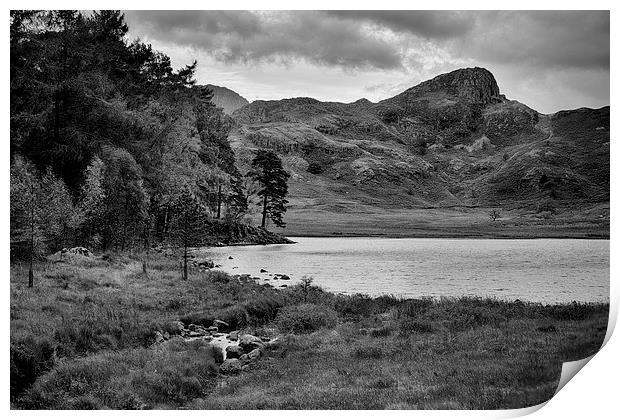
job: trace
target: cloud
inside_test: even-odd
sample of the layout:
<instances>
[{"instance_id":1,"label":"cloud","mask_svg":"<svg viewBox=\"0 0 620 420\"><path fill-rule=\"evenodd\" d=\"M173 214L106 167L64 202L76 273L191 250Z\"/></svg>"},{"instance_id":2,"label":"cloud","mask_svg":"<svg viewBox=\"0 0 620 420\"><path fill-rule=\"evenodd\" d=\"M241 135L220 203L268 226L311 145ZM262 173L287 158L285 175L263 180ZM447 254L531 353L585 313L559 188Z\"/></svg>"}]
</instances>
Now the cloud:
<instances>
[{"instance_id":1,"label":"cloud","mask_svg":"<svg viewBox=\"0 0 620 420\"><path fill-rule=\"evenodd\" d=\"M127 12L129 25L155 39L193 47L209 53L222 62L235 63L249 63L278 62L286 64L298 59L322 66L337 66L349 69L376 68L381 69L394 69L402 65L402 54L398 46L383 39L371 30L367 30L354 21L343 21L320 12L257 12L211 11L191 12L172 11L168 12Z\"/></svg>"},{"instance_id":2,"label":"cloud","mask_svg":"<svg viewBox=\"0 0 620 420\"><path fill-rule=\"evenodd\" d=\"M471 12L449 11L442 11L382 10L341 10L337 11L327 11L328 15L336 16L343 19L370 21L380 26L386 27L395 32L406 32L429 39L447 39L464 35L472 29L475 23L475 14Z\"/></svg>"}]
</instances>

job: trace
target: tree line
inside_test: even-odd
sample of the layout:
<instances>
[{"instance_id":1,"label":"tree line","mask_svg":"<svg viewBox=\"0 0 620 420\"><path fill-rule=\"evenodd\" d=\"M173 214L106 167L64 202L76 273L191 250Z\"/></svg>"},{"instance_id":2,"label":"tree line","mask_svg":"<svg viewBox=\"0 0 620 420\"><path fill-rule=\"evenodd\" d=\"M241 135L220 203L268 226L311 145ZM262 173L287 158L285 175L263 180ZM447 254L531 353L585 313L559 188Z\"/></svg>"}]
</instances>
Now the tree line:
<instances>
[{"instance_id":1,"label":"tree line","mask_svg":"<svg viewBox=\"0 0 620 420\"><path fill-rule=\"evenodd\" d=\"M284 226L288 175L277 155L269 151L258 151L249 174L242 174L235 163L235 156L227 137L235 122L212 103L212 91L194 81L197 62L173 70L169 57L138 40L128 41L128 27L120 11L105 11L86 13L75 11L11 11L10 38L11 258L30 259L66 246L79 245L102 250L115 249L121 251L150 246L152 241L170 241L186 245L199 234L208 235L201 227L208 220L220 220L224 223L238 223L247 215L254 195L259 197L262 210L262 227L269 218L278 226Z\"/></svg>"}]
</instances>

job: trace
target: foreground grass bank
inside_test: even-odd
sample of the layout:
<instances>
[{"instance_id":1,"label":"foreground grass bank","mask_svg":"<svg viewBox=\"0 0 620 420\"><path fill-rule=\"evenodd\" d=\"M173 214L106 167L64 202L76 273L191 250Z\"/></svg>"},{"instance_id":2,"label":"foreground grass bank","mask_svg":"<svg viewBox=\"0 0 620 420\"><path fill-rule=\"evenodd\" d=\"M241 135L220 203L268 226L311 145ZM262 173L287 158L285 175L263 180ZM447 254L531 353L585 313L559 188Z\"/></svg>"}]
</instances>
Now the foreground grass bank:
<instances>
[{"instance_id":1,"label":"foreground grass bank","mask_svg":"<svg viewBox=\"0 0 620 420\"><path fill-rule=\"evenodd\" d=\"M34 289L27 289L27 268L14 263L11 268L11 399L13 408L60 409L89 408L319 409L428 408L460 409L516 408L537 404L550 398L558 385L562 362L586 357L599 350L607 328L608 304L582 304L548 305L470 298L436 300L334 295L308 284L278 289L215 271L192 272L188 281L182 281L177 260L161 259L150 261L148 276L143 274L140 262L124 256L108 259L74 258L64 262L46 262L37 266ZM262 350L263 356L238 375L222 375L218 367L223 356L205 341L186 341L177 334L176 322L208 326L216 319L224 320L232 329L279 339ZM169 340L156 343L162 332Z\"/></svg>"}]
</instances>

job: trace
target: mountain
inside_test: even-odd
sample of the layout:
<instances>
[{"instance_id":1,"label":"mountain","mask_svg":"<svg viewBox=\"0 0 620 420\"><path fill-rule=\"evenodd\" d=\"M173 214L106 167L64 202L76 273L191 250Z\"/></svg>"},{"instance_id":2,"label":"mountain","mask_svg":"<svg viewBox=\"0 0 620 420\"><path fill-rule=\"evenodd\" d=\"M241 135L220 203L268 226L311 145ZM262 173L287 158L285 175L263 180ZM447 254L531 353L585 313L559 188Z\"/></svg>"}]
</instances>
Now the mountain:
<instances>
[{"instance_id":1,"label":"mountain","mask_svg":"<svg viewBox=\"0 0 620 420\"><path fill-rule=\"evenodd\" d=\"M435 77L388 99L375 103L362 99L352 103L323 102L310 98L296 98L273 101L254 101L231 114L239 126L228 136L242 171L248 170L254 151L259 148L274 149L282 158L286 168L292 175L289 187L291 205L287 217L290 232L308 234L348 232L396 232L405 225L414 230L425 223L432 231L438 224L448 229L488 225L488 208L504 208L502 223L527 226L573 224L582 219L586 224L579 228L586 232L589 227L604 231L608 225L609 179L609 107L594 110L585 108L545 115L502 95L494 76L486 69L476 67L458 70Z\"/></svg>"},{"instance_id":2,"label":"mountain","mask_svg":"<svg viewBox=\"0 0 620 420\"><path fill-rule=\"evenodd\" d=\"M236 110L250 103L247 100L234 91L227 88L209 84L205 86L213 91L213 95L212 102L217 106L223 109L224 112L229 115L233 113Z\"/></svg>"}]
</instances>

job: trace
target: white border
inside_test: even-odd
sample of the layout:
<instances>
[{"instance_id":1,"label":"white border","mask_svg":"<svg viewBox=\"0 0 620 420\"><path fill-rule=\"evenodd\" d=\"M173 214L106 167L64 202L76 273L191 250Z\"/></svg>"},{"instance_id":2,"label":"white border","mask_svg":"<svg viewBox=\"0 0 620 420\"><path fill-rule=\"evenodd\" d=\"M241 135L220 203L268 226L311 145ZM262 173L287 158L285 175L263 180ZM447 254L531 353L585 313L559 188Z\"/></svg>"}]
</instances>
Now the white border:
<instances>
[{"instance_id":1,"label":"white border","mask_svg":"<svg viewBox=\"0 0 620 420\"><path fill-rule=\"evenodd\" d=\"M123 0L81 2L75 1L8 1L7 8L45 9L50 8L79 9L168 9L175 4L189 10L196 9L306 9L310 10L331 9L376 9L487 10L504 9L541 10L588 9L611 10L611 69L617 68L617 25L618 2L593 0L587 2L526 0L518 1L450 1L414 2L383 0L379 2L360 1L354 2L316 0L312 2L268 1L255 2L230 0L223 2L211 2L188 0L180 4L161 1L143 1ZM619 408L617 392L619 366L618 357L620 344L615 334L602 349L559 393L540 409L531 414L531 419L562 418L568 419L599 418L616 418ZM12 417L40 419L42 415L47 418L76 417L88 416L94 419L102 419L112 415L119 418L154 417L204 418L210 416L231 415L237 417L252 417L288 420L292 415L298 418L338 417L355 418L375 416L408 419L412 417L437 418L466 418L470 419L515 417L534 411L533 409L517 410L481 411L402 411L377 413L361 411L352 411L246 412L223 413L175 411L167 412L96 412L87 414L83 412L29 412L11 411L6 414ZM4 362L0 364L4 386L2 394L7 412L9 405L9 348L8 344L9 270L8 256L9 218L8 200L9 192L8 160L9 152L8 132L9 126L8 9L4 16L4 41L2 46L5 63L2 69L4 75L3 94L4 138L0 144L3 154L2 200L1 209L3 218L2 229L4 240L0 246L5 276L4 295L5 321L2 325L4 337L7 337L3 350ZM613 257L618 255L615 242L611 240L611 296L612 320L616 320L618 309L618 273ZM611 140L611 180L620 179L617 167L613 164L618 151L618 144ZM615 221L618 213L612 205L611 210L611 234L614 239L617 233ZM612 105L612 133L618 127L617 113ZM611 78L611 102L617 95L617 83ZM616 183L611 183L611 201L616 202L617 190Z\"/></svg>"}]
</instances>

